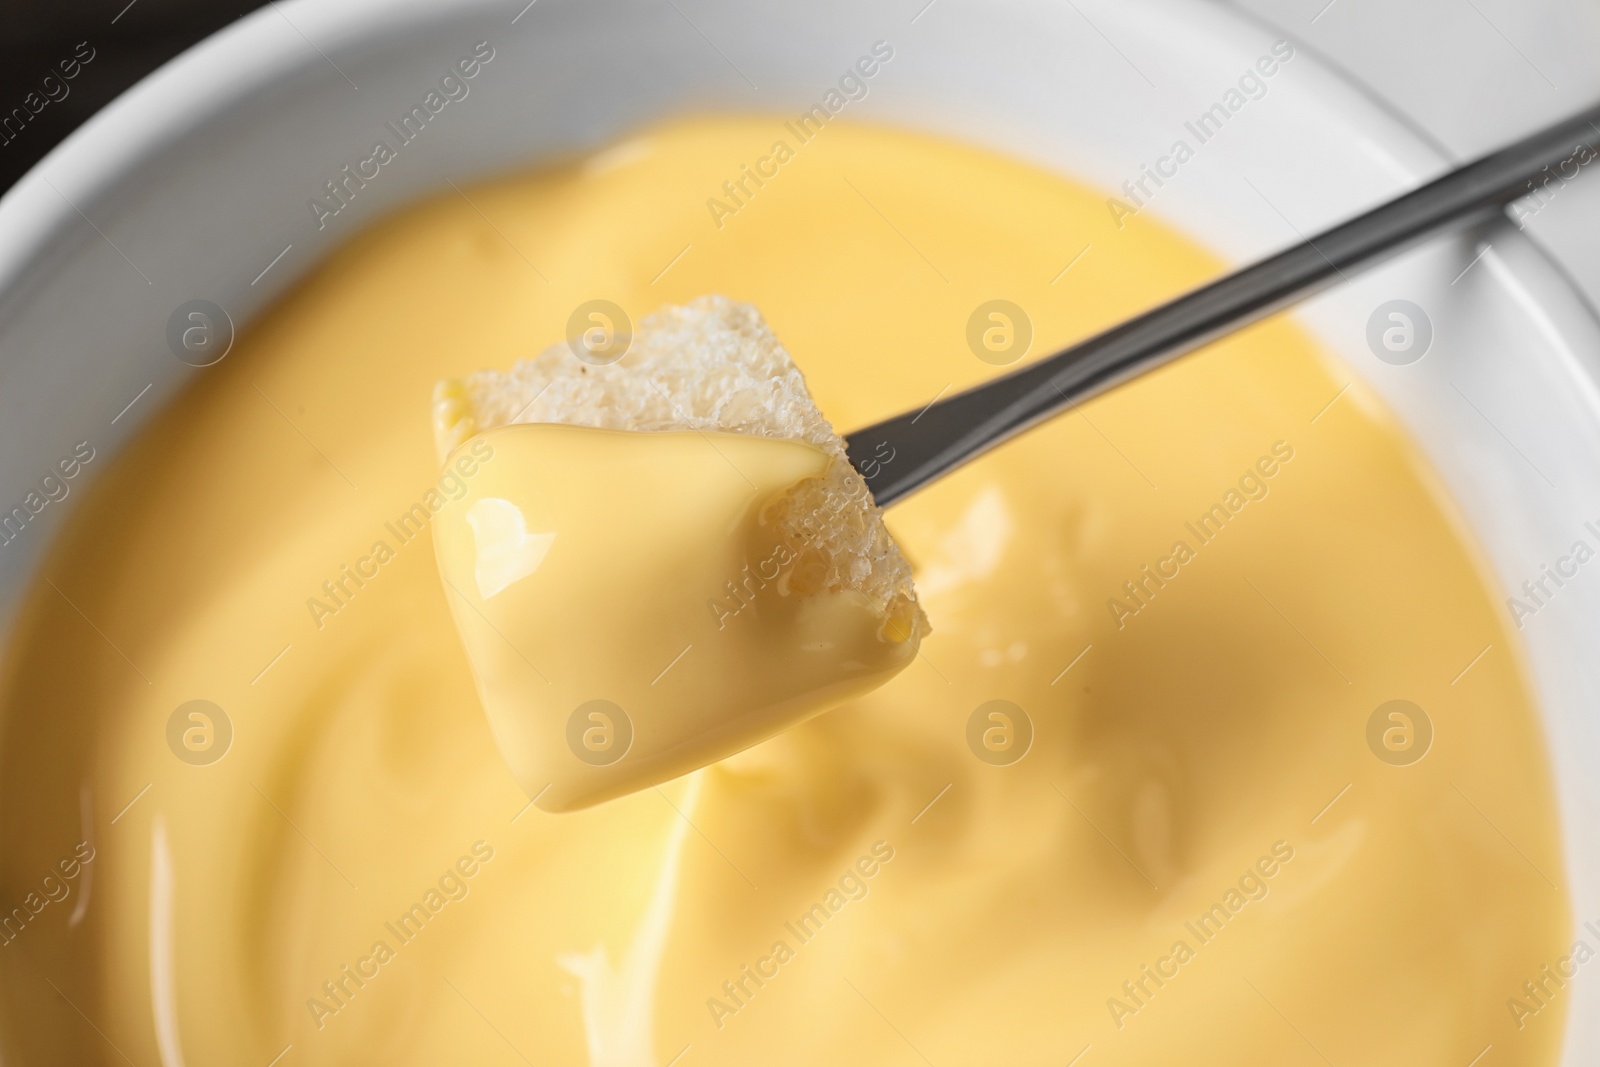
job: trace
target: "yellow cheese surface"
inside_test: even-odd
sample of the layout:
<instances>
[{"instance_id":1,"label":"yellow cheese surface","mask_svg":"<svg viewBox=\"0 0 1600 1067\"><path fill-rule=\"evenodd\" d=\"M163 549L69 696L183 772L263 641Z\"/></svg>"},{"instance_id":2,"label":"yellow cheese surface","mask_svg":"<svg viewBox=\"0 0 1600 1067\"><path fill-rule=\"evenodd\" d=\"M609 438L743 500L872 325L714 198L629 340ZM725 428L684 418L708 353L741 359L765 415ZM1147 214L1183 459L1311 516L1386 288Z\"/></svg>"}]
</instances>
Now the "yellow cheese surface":
<instances>
[{"instance_id":1,"label":"yellow cheese surface","mask_svg":"<svg viewBox=\"0 0 1600 1067\"><path fill-rule=\"evenodd\" d=\"M823 413L846 431L1000 374L1026 332L1033 359L1216 275L1220 263L1145 213L1114 226L1102 193L984 151L888 129L834 123L771 163L783 121L753 116L660 126L585 162L440 194L358 234L253 325L87 487L11 632L0 699L0 904L25 909L0 938L0 1028L9 1063L259 1064L866 1065L1436 1065L1555 1063L1567 994L1545 975L1573 950L1559 831L1540 727L1518 652L1471 540L1417 452L1359 382L1284 320L1259 326L1058 418L890 509L933 629L912 664L881 688L699 774L568 815L534 808L497 751L456 634L426 522L473 480L441 476L429 434L429 391L438 379L511 364L561 338L575 307L605 298L634 316L715 291L760 307L803 371ZM707 202L761 158L771 175L722 211Z\"/></svg>"}]
</instances>

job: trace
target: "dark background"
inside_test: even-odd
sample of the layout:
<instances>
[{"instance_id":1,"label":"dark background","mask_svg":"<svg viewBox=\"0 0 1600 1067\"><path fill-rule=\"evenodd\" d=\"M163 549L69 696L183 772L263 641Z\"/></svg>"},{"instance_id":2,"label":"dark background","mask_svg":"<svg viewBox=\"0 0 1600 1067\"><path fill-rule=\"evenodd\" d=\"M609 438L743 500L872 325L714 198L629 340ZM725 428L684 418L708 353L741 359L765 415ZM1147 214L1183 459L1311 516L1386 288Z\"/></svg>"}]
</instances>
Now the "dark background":
<instances>
[{"instance_id":1,"label":"dark background","mask_svg":"<svg viewBox=\"0 0 1600 1067\"><path fill-rule=\"evenodd\" d=\"M0 0L0 115L9 115L32 91L44 95L40 85L47 74L59 76L58 61L71 58L81 41L95 49L94 57L67 85L68 95L41 108L14 139L0 145L0 193L9 188L56 144L127 88L177 54L262 5L261 0L132 0L42 0Z\"/></svg>"}]
</instances>

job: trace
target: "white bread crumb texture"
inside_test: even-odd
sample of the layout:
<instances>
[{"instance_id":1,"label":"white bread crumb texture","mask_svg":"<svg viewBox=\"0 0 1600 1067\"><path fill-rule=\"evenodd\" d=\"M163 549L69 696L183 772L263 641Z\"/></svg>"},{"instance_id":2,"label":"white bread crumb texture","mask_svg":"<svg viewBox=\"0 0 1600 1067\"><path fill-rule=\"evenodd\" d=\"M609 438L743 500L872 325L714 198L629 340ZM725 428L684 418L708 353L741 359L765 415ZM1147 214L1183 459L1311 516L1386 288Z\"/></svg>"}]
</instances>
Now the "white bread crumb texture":
<instances>
[{"instance_id":1,"label":"white bread crumb texture","mask_svg":"<svg viewBox=\"0 0 1600 1067\"><path fill-rule=\"evenodd\" d=\"M824 450L833 460L823 478L809 480L767 509L765 516L797 556L785 583L791 593L856 590L885 618L885 637L897 641L929 632L928 622L915 601L910 567L893 542L859 472L847 460L844 443L813 402L803 376L755 307L714 295L653 312L639 323L627 353L620 361L600 366L577 358L564 341L507 371L484 370L436 384L433 398L435 439L441 459L474 435L513 423L550 423L641 432L699 430L806 441Z\"/></svg>"}]
</instances>

